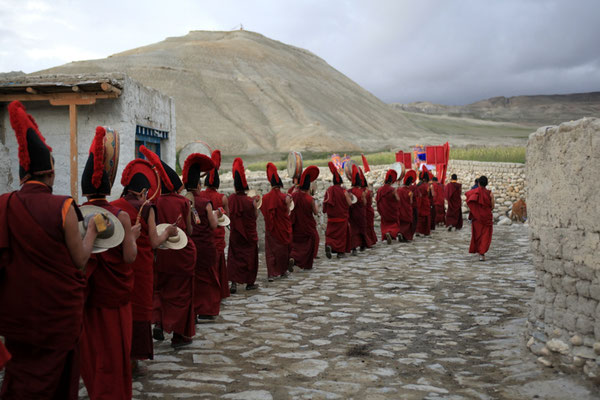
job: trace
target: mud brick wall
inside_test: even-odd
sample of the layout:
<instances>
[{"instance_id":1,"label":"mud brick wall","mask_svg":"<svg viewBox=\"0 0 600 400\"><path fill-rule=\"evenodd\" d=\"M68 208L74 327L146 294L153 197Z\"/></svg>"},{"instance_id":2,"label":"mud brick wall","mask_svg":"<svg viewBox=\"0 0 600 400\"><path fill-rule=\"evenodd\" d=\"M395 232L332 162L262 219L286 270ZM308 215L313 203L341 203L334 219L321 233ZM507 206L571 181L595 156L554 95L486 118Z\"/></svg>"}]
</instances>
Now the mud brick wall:
<instances>
[{"instance_id":1,"label":"mud brick wall","mask_svg":"<svg viewBox=\"0 0 600 400\"><path fill-rule=\"evenodd\" d=\"M527 345L532 352L539 356L538 361L545 365L582 373L600 383L600 207L598 203L598 186L597 167L600 163L600 119L585 118L574 122L564 123L559 126L541 128L530 136L527 149L527 200L532 252L537 276L537 284L528 320L528 331Z\"/></svg>"}]
</instances>

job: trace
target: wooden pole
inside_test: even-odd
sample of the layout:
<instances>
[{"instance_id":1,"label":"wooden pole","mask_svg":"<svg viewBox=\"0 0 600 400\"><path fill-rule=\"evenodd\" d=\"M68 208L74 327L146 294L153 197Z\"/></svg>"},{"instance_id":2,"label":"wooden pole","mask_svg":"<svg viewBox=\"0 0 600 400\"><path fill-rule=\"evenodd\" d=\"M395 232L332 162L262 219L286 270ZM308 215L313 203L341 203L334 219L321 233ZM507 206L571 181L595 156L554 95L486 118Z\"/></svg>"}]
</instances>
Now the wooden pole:
<instances>
[{"instance_id":1,"label":"wooden pole","mask_svg":"<svg viewBox=\"0 0 600 400\"><path fill-rule=\"evenodd\" d=\"M70 130L70 179L71 195L75 201L75 202L79 202L78 195L78 155L77 132L77 106L74 104L69 104Z\"/></svg>"}]
</instances>

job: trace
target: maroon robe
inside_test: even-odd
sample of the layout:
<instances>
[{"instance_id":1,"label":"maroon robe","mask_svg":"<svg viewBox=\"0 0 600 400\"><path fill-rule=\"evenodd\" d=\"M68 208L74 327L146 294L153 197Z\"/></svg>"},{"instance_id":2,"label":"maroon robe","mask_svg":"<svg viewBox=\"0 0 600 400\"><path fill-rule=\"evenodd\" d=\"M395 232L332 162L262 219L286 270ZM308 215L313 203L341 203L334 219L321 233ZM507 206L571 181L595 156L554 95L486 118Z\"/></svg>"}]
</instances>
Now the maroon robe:
<instances>
[{"instance_id":1,"label":"maroon robe","mask_svg":"<svg viewBox=\"0 0 600 400\"><path fill-rule=\"evenodd\" d=\"M194 285L194 273L197 255L195 243L188 237L187 245L183 248L178 250L168 249L157 249L154 267L155 275L155 303L153 320L167 332L172 332L189 338L195 336L195 325L194 298L196 289ZM181 215L177 225L183 232L187 232L186 218L190 210L190 204L188 199L176 193L166 193L156 199L157 219L158 223L175 223Z\"/></svg>"},{"instance_id":2,"label":"maroon robe","mask_svg":"<svg viewBox=\"0 0 600 400\"><path fill-rule=\"evenodd\" d=\"M429 194L429 184L424 182L417 185L414 193L416 201L417 207L417 221L416 232L420 234L426 235L430 235L431 227L430 219L431 215L431 204Z\"/></svg>"},{"instance_id":3,"label":"maroon robe","mask_svg":"<svg viewBox=\"0 0 600 400\"><path fill-rule=\"evenodd\" d=\"M292 248L291 257L294 258L296 265L303 269L312 269L315 253L315 246L318 246L318 233L313 212L313 197L304 191L298 190L292 195L295 206L291 214L292 226Z\"/></svg>"},{"instance_id":4,"label":"maroon robe","mask_svg":"<svg viewBox=\"0 0 600 400\"><path fill-rule=\"evenodd\" d=\"M213 230L210 227L206 208L210 201L206 197L194 192L194 205L200 219L200 224L192 222L193 230L191 237L196 247L197 252L195 268L195 286L194 307L196 315L211 316L218 316L220 311L221 291L221 283L219 279L219 273L217 261L217 254Z\"/></svg>"},{"instance_id":5,"label":"maroon robe","mask_svg":"<svg viewBox=\"0 0 600 400\"><path fill-rule=\"evenodd\" d=\"M262 201L261 211L263 215L265 224L265 255L267 267L267 273L269 277L277 277L285 274L287 270L290 256L292 236L292 226L286 202L286 195L282 193L278 187L273 187L270 192L263 196Z\"/></svg>"},{"instance_id":6,"label":"maroon robe","mask_svg":"<svg viewBox=\"0 0 600 400\"><path fill-rule=\"evenodd\" d=\"M447 201L448 205L445 222L447 226L451 226L457 229L461 229L463 225L462 208L462 185L454 181L452 181L446 185L445 190L445 197Z\"/></svg>"},{"instance_id":7,"label":"maroon robe","mask_svg":"<svg viewBox=\"0 0 600 400\"><path fill-rule=\"evenodd\" d=\"M362 200L363 188L353 187L349 191L357 197L357 202L351 205L349 209L349 220L351 232L351 248L366 247L367 243L366 207Z\"/></svg>"},{"instance_id":8,"label":"maroon robe","mask_svg":"<svg viewBox=\"0 0 600 400\"><path fill-rule=\"evenodd\" d=\"M153 273L154 251L151 245L148 232L148 218L152 205L146 205L143 209L139 223L141 224L141 232L136 242L137 248L136 260L131 265L134 276L134 284L131 297L132 315L133 322L132 330L131 358L139 360L148 359L153 359L153 345L151 327L153 304ZM138 212L143 203L130 193L110 203L129 215L132 226L136 223Z\"/></svg>"},{"instance_id":9,"label":"maroon robe","mask_svg":"<svg viewBox=\"0 0 600 400\"><path fill-rule=\"evenodd\" d=\"M340 185L332 185L326 191L323 203L323 212L327 214L326 240L325 245L331 247L332 251L339 253L349 252L351 248L351 237L349 221L349 207L345 196L346 190Z\"/></svg>"},{"instance_id":10,"label":"maroon robe","mask_svg":"<svg viewBox=\"0 0 600 400\"><path fill-rule=\"evenodd\" d=\"M381 237L383 241L388 232L394 240L400 232L398 221L399 207L399 203L394 194L395 188L389 184L385 184L377 190L376 200L377 208L380 218Z\"/></svg>"},{"instance_id":11,"label":"maroon robe","mask_svg":"<svg viewBox=\"0 0 600 400\"><path fill-rule=\"evenodd\" d=\"M443 224L445 221L445 202L444 185L438 182L433 183L434 191L433 202L435 209L435 219L434 221L435 225L439 224Z\"/></svg>"},{"instance_id":12,"label":"maroon robe","mask_svg":"<svg viewBox=\"0 0 600 400\"><path fill-rule=\"evenodd\" d=\"M24 183L20 191L0 195L0 306L0 334L6 338L5 346L12 356L11 361L7 363L0 398L52 398L77 399L79 372L79 340L82 328L85 280L83 273L74 265L65 242L63 226L66 215L72 202L71 197L51 195L51 188L39 182Z\"/></svg>"},{"instance_id":13,"label":"maroon robe","mask_svg":"<svg viewBox=\"0 0 600 400\"><path fill-rule=\"evenodd\" d=\"M86 267L87 281L87 296L83 319L83 329L80 342L81 372L90 399L130 399L132 395L132 382L130 358L132 338L132 324L131 295L133 288L133 272L130 264L124 264L122 244L104 252L92 255ZM110 204L103 198L84 203L101 207L116 216L122 211Z\"/></svg>"},{"instance_id":14,"label":"maroon robe","mask_svg":"<svg viewBox=\"0 0 600 400\"><path fill-rule=\"evenodd\" d=\"M483 187L479 187L466 192L466 201L472 215L472 234L469 251L471 253L476 253L483 255L488 251L491 243L493 230L492 197L490 191Z\"/></svg>"},{"instance_id":15,"label":"maroon robe","mask_svg":"<svg viewBox=\"0 0 600 400\"><path fill-rule=\"evenodd\" d=\"M399 231L406 240L412 240L415 232L414 227L414 198L411 199L411 188L407 186L403 186L396 189L399 198L398 215L398 223Z\"/></svg>"},{"instance_id":16,"label":"maroon robe","mask_svg":"<svg viewBox=\"0 0 600 400\"><path fill-rule=\"evenodd\" d=\"M221 226L218 226L214 231L213 230L217 255L217 262L219 273L219 279L221 291L221 299L226 298L230 296L229 286L228 284L229 280L225 255L225 249L226 245L225 238L225 227ZM200 192L200 194L210 200L214 209L223 208L223 198L225 195L210 187Z\"/></svg>"},{"instance_id":17,"label":"maroon robe","mask_svg":"<svg viewBox=\"0 0 600 400\"><path fill-rule=\"evenodd\" d=\"M232 282L253 285L256 279L258 270L258 240L256 226L256 213L252 198L248 197L245 193L240 192L231 194L228 199L229 203L230 217L230 239L227 258L229 278Z\"/></svg>"},{"instance_id":18,"label":"maroon robe","mask_svg":"<svg viewBox=\"0 0 600 400\"><path fill-rule=\"evenodd\" d=\"M0 370L2 370L6 364L11 358L11 354L7 351L3 343L3 342L0 341Z\"/></svg>"},{"instance_id":19,"label":"maroon robe","mask_svg":"<svg viewBox=\"0 0 600 400\"><path fill-rule=\"evenodd\" d=\"M374 220L375 212L373 206L373 195L370 189L365 189L366 193L366 204L365 208L366 228L366 233L367 247L373 247L377 242L377 236L375 232L374 225Z\"/></svg>"}]
</instances>

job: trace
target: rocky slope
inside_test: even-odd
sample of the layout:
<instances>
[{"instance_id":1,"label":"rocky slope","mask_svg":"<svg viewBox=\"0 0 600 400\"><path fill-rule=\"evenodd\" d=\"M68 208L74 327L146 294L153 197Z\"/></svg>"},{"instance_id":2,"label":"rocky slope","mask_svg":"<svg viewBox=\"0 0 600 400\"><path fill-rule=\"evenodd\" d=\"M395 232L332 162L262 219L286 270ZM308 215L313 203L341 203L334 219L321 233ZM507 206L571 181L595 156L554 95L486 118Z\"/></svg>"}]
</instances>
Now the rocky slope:
<instances>
[{"instance_id":1,"label":"rocky slope","mask_svg":"<svg viewBox=\"0 0 600 400\"><path fill-rule=\"evenodd\" d=\"M495 97L463 106L449 106L436 104L428 102L415 102L407 104L393 104L392 107L400 110L435 115L442 115L527 124L534 125L555 125L566 121L575 120L585 117L600 117L600 92L583 93L562 95L543 95L504 97Z\"/></svg>"},{"instance_id":2,"label":"rocky slope","mask_svg":"<svg viewBox=\"0 0 600 400\"><path fill-rule=\"evenodd\" d=\"M177 118L177 148L200 138L230 154L265 154L275 152L286 152L292 149L320 151L337 150L376 150L388 147L405 147L415 143L440 142L439 136L416 126L405 117L329 65L324 60L305 50L284 44L249 31L214 32L192 31L186 36L168 38L164 41L113 55L105 59L76 62L34 73L39 74L114 72L124 72L145 85L155 88L175 98Z\"/></svg>"}]
</instances>

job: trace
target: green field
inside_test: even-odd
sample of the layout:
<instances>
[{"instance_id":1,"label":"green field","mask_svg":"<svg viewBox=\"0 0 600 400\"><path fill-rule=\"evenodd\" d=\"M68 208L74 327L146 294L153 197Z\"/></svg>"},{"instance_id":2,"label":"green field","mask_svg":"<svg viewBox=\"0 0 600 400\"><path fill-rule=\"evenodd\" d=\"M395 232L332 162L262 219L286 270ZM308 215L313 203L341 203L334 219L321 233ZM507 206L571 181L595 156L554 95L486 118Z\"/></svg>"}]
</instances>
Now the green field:
<instances>
[{"instance_id":1,"label":"green field","mask_svg":"<svg viewBox=\"0 0 600 400\"><path fill-rule=\"evenodd\" d=\"M450 159L459 160L466 160L492 162L500 162L521 163L525 162L525 146L500 146L478 147L469 146L471 147L451 147L450 152ZM370 165L388 165L395 162L395 155L391 152L378 152L365 155ZM305 159L303 161L304 166L312 165L321 166L326 166L331 159L326 154L322 154L321 157ZM250 171L264 171L268 161L258 161L245 165ZM273 161L279 170L287 168L287 161ZM355 154L350 154L353 160L360 165L362 164L361 160L360 153Z\"/></svg>"}]
</instances>

